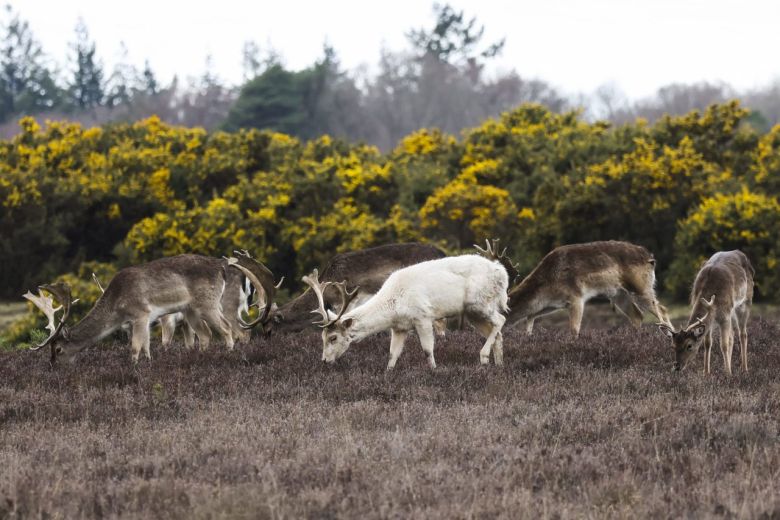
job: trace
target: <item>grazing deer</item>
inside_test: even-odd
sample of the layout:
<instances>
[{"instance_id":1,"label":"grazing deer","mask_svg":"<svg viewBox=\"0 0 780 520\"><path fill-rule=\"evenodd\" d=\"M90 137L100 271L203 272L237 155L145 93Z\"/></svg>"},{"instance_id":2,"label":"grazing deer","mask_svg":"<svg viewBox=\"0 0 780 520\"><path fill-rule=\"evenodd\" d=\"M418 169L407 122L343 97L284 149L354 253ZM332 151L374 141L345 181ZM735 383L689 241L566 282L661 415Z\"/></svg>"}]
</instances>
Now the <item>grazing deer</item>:
<instances>
[{"instance_id":1,"label":"grazing deer","mask_svg":"<svg viewBox=\"0 0 780 520\"><path fill-rule=\"evenodd\" d=\"M704 263L696 276L691 294L692 310L686 327L676 332L670 324L658 324L661 331L671 338L676 356L674 370L682 371L704 343L704 372L709 374L711 366L710 361L714 325L717 324L720 330L720 347L723 357L726 374L732 375L731 361L735 328L739 335L740 351L740 364L743 372L747 372L747 324L752 303L754 284L753 279L755 272L747 256L738 250L723 252L717 252Z\"/></svg>"},{"instance_id":2,"label":"grazing deer","mask_svg":"<svg viewBox=\"0 0 780 520\"><path fill-rule=\"evenodd\" d=\"M221 302L223 312L230 325L234 343L246 343L249 339L249 332L241 324L241 313L247 313L249 309L248 302L251 290L251 285L249 279L244 277L239 270L227 270L226 275L226 283ZM183 322L183 333L186 348L190 349L194 346L195 330L187 324L182 311L160 316L157 321L161 330L161 345L166 348L171 344L178 324ZM92 276L93 280L102 293L106 291L94 272ZM208 338L201 338L201 346L211 340L210 328ZM121 328L130 335L130 328L128 324L123 324ZM200 331L206 331L202 327Z\"/></svg>"},{"instance_id":3,"label":"grazing deer","mask_svg":"<svg viewBox=\"0 0 780 520\"><path fill-rule=\"evenodd\" d=\"M506 319L501 312L507 312L508 274L500 264L474 254L427 261L403 268L391 274L376 294L360 305L347 311L350 303L356 296L357 288L347 292L345 283L319 282L317 270L302 278L312 289L319 303L317 311L321 316L323 347L323 361L331 363L344 354L353 342L387 329L391 330L390 357L387 369L393 369L403 349L405 338L411 330L417 331L423 351L427 354L430 367L435 369L433 323L440 319L464 315L487 340L480 352L480 363L487 364L492 349L495 365L503 365L503 357L501 329ZM325 306L324 291L331 286L337 289L342 299L339 313L329 312Z\"/></svg>"},{"instance_id":4,"label":"grazing deer","mask_svg":"<svg viewBox=\"0 0 780 520\"><path fill-rule=\"evenodd\" d=\"M665 309L657 300L654 289L655 281L655 261L651 253L641 246L619 241L602 241L558 247L547 254L531 273L509 291L509 323L513 325L525 318L527 333L532 332L535 319L560 309L569 309L569 328L576 337L579 333L585 304L589 299L598 296L607 297L636 327L642 322L643 310L649 310L659 320L668 324L669 320ZM497 256L497 243L484 250L478 248L482 254L506 264L505 251Z\"/></svg>"},{"instance_id":5,"label":"grazing deer","mask_svg":"<svg viewBox=\"0 0 780 520\"><path fill-rule=\"evenodd\" d=\"M219 331L225 339L228 348L232 350L234 342L230 324L223 314L221 303L228 273L237 270L247 276L255 287L267 294L268 304L260 317L260 321L267 320L275 289L270 271L247 255L222 259L193 255L180 255L122 269L118 272L88 314L72 328L64 326L70 311L70 287L64 283L41 286L61 303L64 310L59 322L55 326L55 311L51 299L44 300L41 292L38 298L28 292L25 296L47 316L51 333L47 339L32 350L38 350L48 345L51 349L51 362L55 361L58 354L63 354L70 360L78 352L102 339L126 323L131 326L131 352L133 363L137 362L141 349L149 359L149 327L152 321L167 314L182 312L187 323L197 333L203 347L207 347L211 335L209 325Z\"/></svg>"},{"instance_id":6,"label":"grazing deer","mask_svg":"<svg viewBox=\"0 0 780 520\"><path fill-rule=\"evenodd\" d=\"M358 292L351 302L353 306L360 304L378 291L390 274L399 269L425 261L446 257L442 251L431 245L419 243L401 243L384 245L336 255L328 263L322 273L321 281L325 282L345 281L348 288L358 288ZM307 290L284 305L272 311L268 329L280 333L300 332L312 326L311 310L318 305L318 298L312 290ZM331 307L338 304L339 294L334 286L326 285L323 297L325 304ZM437 329L441 332L442 323L437 323Z\"/></svg>"}]
</instances>

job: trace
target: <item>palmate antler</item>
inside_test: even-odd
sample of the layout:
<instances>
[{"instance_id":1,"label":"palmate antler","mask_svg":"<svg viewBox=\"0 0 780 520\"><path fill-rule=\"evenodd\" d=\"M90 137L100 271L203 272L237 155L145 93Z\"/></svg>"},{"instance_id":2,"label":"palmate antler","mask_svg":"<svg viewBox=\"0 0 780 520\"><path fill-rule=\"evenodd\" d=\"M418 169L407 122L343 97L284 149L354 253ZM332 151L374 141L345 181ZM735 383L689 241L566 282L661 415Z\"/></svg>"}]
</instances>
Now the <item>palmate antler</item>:
<instances>
[{"instance_id":1,"label":"palmate antler","mask_svg":"<svg viewBox=\"0 0 780 520\"><path fill-rule=\"evenodd\" d=\"M32 303L47 316L48 323L46 327L50 332L49 336L46 340L30 350L37 351L51 343L61 332L64 324L70 312L72 302L71 299L71 288L67 283L63 282L56 282L58 283L39 286L38 291L38 297L29 291L22 296ZM64 311L59 323L55 324L56 320L55 313L64 307ZM51 294L62 304L55 308L53 298L49 296L44 295L44 290Z\"/></svg>"},{"instance_id":2,"label":"palmate antler","mask_svg":"<svg viewBox=\"0 0 780 520\"><path fill-rule=\"evenodd\" d=\"M278 283L274 285L273 273L264 265L253 258L246 249L234 251L235 257L227 258L229 267L230 265L240 270L250 281L256 290L261 289L265 292L266 304L257 318L247 323L240 315L238 319L240 326L245 329L250 329L261 323L262 327L268 322L276 290L280 287L284 280L283 276Z\"/></svg>"},{"instance_id":3,"label":"palmate antler","mask_svg":"<svg viewBox=\"0 0 780 520\"><path fill-rule=\"evenodd\" d=\"M506 255L507 249L506 247L498 254L500 238L494 238L491 245L490 239L485 239L486 243L486 248L482 248L474 243L474 246L481 255L488 259L497 261L502 264L507 271L510 281L510 286L515 284L520 275L520 273L516 264L512 262L510 258Z\"/></svg>"},{"instance_id":4,"label":"palmate antler","mask_svg":"<svg viewBox=\"0 0 780 520\"><path fill-rule=\"evenodd\" d=\"M318 270L314 269L312 273L302 278L302 281L311 287L315 294L318 300L318 309L310 312L320 314L322 320L314 323L322 328L326 328L337 322L341 317L357 295L359 287L355 287L351 292L346 290L346 281L338 282L329 282L321 283L318 278ZM335 318L331 319L325 305L324 292L330 286L334 286L339 292L341 299L341 306L339 311Z\"/></svg>"}]
</instances>

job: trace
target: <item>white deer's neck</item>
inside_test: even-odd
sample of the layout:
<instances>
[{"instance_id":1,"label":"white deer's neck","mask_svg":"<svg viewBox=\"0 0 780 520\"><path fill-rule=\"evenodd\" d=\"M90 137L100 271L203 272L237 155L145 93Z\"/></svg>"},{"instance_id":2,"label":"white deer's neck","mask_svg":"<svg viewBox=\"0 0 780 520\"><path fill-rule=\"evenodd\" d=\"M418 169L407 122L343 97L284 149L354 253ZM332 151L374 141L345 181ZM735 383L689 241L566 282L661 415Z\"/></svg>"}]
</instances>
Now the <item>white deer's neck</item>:
<instances>
[{"instance_id":1,"label":"white deer's neck","mask_svg":"<svg viewBox=\"0 0 780 520\"><path fill-rule=\"evenodd\" d=\"M361 305L350 311L343 316L342 320L350 318L354 319L350 334L352 341L358 341L368 336L391 328L393 321L393 316L388 310L384 300L381 296L376 295Z\"/></svg>"}]
</instances>

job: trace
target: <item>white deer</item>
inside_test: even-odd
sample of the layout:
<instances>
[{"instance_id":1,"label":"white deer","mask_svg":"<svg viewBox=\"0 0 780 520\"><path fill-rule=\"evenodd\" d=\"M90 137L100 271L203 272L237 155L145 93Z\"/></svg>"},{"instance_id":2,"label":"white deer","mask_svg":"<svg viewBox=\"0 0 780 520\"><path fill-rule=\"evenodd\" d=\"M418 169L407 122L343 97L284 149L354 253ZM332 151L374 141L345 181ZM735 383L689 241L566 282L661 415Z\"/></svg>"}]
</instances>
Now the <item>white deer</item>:
<instances>
[{"instance_id":1,"label":"white deer","mask_svg":"<svg viewBox=\"0 0 780 520\"><path fill-rule=\"evenodd\" d=\"M503 355L501 330L507 318L502 314L508 312L507 301L508 274L502 265L476 255L465 255L427 261L398 270L389 276L376 294L360 305L345 312L357 291L347 292L345 283L319 282L317 270L302 279L313 289L319 302L318 313L322 316L323 361L331 363L346 352L352 343L375 333L391 329L390 358L386 369L393 369L403 349L405 339L410 331L416 331L431 368L436 368L434 353L434 322L443 318L463 316L487 339L480 353L481 364L488 364L491 350L496 365L503 365ZM326 309L323 296L324 290L332 284L341 292L341 308L337 314Z\"/></svg>"}]
</instances>

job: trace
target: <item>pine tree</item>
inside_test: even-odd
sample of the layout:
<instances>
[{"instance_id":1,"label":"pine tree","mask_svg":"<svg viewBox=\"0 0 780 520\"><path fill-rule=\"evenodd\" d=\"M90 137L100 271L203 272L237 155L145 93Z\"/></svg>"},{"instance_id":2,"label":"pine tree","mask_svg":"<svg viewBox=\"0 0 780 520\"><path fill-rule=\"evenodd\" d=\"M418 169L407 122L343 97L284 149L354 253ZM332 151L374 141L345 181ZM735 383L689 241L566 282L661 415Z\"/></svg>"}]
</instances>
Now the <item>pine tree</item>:
<instances>
[{"instance_id":1,"label":"pine tree","mask_svg":"<svg viewBox=\"0 0 780 520\"><path fill-rule=\"evenodd\" d=\"M0 121L4 121L15 115L32 114L58 106L61 102L62 96L61 90L55 83L52 72L47 68L45 57L40 45L35 39L27 22L20 19L18 14L13 12L10 6L6 6L6 14L9 20L4 24L0 38Z\"/></svg>"},{"instance_id":2,"label":"pine tree","mask_svg":"<svg viewBox=\"0 0 780 520\"><path fill-rule=\"evenodd\" d=\"M142 82L142 87L140 90L144 91L147 95L156 95L159 91L159 84L153 71L151 67L148 58L145 62L144 67L142 74L143 79Z\"/></svg>"},{"instance_id":3,"label":"pine tree","mask_svg":"<svg viewBox=\"0 0 780 520\"><path fill-rule=\"evenodd\" d=\"M104 73L102 65L96 58L96 46L94 42L90 41L88 31L83 19L79 19L76 28L76 40L72 47L75 52L75 66L72 79L69 88L71 105L75 108L82 109L89 109L103 104L105 97L103 79Z\"/></svg>"}]
</instances>

